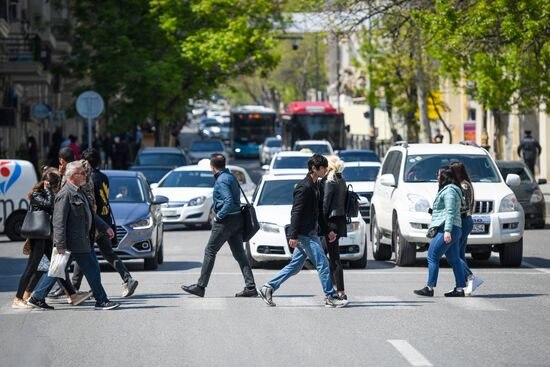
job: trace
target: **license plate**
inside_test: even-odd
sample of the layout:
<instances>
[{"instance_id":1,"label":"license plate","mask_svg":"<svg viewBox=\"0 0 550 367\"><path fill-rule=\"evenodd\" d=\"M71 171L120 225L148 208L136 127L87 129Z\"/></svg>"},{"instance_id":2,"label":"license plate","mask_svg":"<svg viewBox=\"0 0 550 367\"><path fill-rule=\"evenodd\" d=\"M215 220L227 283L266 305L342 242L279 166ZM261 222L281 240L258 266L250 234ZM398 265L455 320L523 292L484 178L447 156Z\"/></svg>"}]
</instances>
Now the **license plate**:
<instances>
[{"instance_id":1,"label":"license plate","mask_svg":"<svg viewBox=\"0 0 550 367\"><path fill-rule=\"evenodd\" d=\"M174 210L165 210L164 212L163 210L163 215L170 216L176 215L178 213Z\"/></svg>"},{"instance_id":2,"label":"license plate","mask_svg":"<svg viewBox=\"0 0 550 367\"><path fill-rule=\"evenodd\" d=\"M491 221L489 216L472 216L472 218L474 225L477 224L489 224Z\"/></svg>"},{"instance_id":3,"label":"license plate","mask_svg":"<svg viewBox=\"0 0 550 367\"><path fill-rule=\"evenodd\" d=\"M480 233L485 233L485 224L474 224L473 227L471 234Z\"/></svg>"}]
</instances>

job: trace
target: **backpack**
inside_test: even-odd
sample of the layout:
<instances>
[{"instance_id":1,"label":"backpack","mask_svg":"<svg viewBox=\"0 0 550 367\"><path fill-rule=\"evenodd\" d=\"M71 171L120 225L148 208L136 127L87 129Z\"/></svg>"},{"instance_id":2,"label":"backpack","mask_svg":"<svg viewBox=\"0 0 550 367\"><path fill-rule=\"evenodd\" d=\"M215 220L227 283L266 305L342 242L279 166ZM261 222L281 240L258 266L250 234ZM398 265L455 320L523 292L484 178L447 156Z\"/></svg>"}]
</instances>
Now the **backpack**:
<instances>
[{"instance_id":1,"label":"backpack","mask_svg":"<svg viewBox=\"0 0 550 367\"><path fill-rule=\"evenodd\" d=\"M345 208L346 216L347 223L351 223L353 218L359 216L359 195L353 191L353 186L348 184L347 188L346 199L346 204Z\"/></svg>"}]
</instances>

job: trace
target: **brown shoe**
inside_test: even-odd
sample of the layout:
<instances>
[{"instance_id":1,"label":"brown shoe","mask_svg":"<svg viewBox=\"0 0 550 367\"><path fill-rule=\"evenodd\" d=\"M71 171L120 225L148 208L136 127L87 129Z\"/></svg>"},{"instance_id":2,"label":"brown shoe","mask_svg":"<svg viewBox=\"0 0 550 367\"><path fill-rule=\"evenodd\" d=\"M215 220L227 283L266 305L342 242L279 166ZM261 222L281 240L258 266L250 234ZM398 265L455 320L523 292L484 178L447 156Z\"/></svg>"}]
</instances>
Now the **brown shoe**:
<instances>
[{"instance_id":1,"label":"brown shoe","mask_svg":"<svg viewBox=\"0 0 550 367\"><path fill-rule=\"evenodd\" d=\"M77 306L79 305L90 298L92 294L92 292L86 292L84 293L78 293L71 295L69 303L73 305L73 306Z\"/></svg>"}]
</instances>

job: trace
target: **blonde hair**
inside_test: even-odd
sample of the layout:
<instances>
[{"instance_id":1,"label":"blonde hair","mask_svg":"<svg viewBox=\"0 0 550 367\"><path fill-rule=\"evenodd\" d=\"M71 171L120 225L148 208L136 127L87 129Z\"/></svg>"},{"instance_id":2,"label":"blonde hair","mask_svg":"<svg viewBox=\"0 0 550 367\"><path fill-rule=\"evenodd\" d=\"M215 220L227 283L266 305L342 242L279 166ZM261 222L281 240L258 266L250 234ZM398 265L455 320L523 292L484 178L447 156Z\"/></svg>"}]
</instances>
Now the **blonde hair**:
<instances>
[{"instance_id":1,"label":"blonde hair","mask_svg":"<svg viewBox=\"0 0 550 367\"><path fill-rule=\"evenodd\" d=\"M337 156L333 155L328 157L327 180L330 181L335 181L335 176L337 173L341 174L344 170L345 166L344 161L343 161Z\"/></svg>"}]
</instances>

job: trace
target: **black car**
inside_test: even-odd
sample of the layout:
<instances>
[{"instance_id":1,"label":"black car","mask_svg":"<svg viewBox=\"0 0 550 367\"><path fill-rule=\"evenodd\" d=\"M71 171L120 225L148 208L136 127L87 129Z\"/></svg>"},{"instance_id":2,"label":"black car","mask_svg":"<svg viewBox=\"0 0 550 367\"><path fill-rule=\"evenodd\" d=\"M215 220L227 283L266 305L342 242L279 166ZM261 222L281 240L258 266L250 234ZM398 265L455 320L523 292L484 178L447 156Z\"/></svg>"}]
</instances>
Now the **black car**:
<instances>
[{"instance_id":1,"label":"black car","mask_svg":"<svg viewBox=\"0 0 550 367\"><path fill-rule=\"evenodd\" d=\"M175 147L147 147L140 150L137 156L135 166L170 166L174 168L189 165L188 160L183 150Z\"/></svg>"},{"instance_id":2,"label":"black car","mask_svg":"<svg viewBox=\"0 0 550 367\"><path fill-rule=\"evenodd\" d=\"M130 171L140 172L144 175L148 183L149 184L158 183L164 175L172 170L175 166L152 166L144 165L142 166L134 166L130 167Z\"/></svg>"},{"instance_id":3,"label":"black car","mask_svg":"<svg viewBox=\"0 0 550 367\"><path fill-rule=\"evenodd\" d=\"M546 209L544 196L538 185L547 183L547 179L539 179L537 182L529 169L522 161L496 161L498 168L505 179L508 174L517 174L521 179L521 184L516 187L511 187L518 200L524 209L525 215L525 227L540 228L545 228Z\"/></svg>"}]
</instances>

